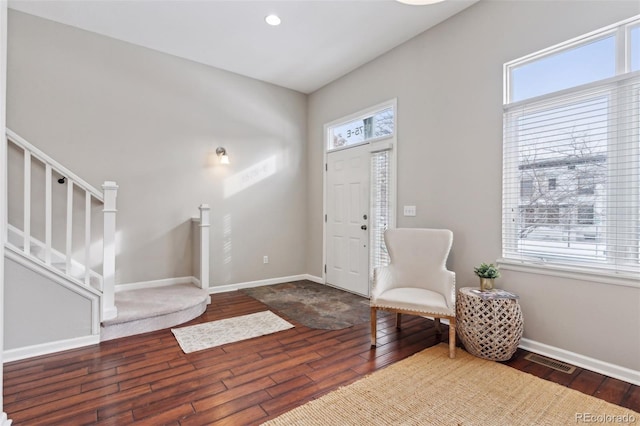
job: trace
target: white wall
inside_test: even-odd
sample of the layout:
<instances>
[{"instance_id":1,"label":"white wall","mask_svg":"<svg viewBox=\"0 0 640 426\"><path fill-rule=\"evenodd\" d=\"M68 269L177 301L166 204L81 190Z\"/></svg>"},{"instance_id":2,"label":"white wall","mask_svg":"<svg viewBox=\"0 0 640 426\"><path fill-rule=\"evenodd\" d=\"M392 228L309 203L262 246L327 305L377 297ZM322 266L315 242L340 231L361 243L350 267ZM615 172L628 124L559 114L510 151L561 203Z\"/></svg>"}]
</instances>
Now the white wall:
<instances>
[{"instance_id":1,"label":"white wall","mask_svg":"<svg viewBox=\"0 0 640 426\"><path fill-rule=\"evenodd\" d=\"M197 216L199 204L206 203L212 207L211 248L212 286L294 275L305 273L306 222L306 96L296 92L10 10L9 30L7 126L97 187L105 180L114 180L119 184L117 228L119 232L116 284L192 275L191 216ZM218 165L214 152L219 145L227 148L232 164L227 167ZM263 255L268 255L271 263L263 265Z\"/></svg>"},{"instance_id":2,"label":"white wall","mask_svg":"<svg viewBox=\"0 0 640 426\"><path fill-rule=\"evenodd\" d=\"M390 52L310 95L308 105L309 217L308 274L321 275L322 263L322 125L330 121L393 97L398 98L398 205L417 205L417 217L398 217L399 227L445 227L454 231L454 245L448 265L457 273L457 287L478 285L472 267L484 261L494 261L501 256L502 84L503 63L640 13L640 1L498 1L484 0ZM601 361L640 371L640 289L623 287L505 271L499 285L521 294L526 338Z\"/></svg>"}]
</instances>

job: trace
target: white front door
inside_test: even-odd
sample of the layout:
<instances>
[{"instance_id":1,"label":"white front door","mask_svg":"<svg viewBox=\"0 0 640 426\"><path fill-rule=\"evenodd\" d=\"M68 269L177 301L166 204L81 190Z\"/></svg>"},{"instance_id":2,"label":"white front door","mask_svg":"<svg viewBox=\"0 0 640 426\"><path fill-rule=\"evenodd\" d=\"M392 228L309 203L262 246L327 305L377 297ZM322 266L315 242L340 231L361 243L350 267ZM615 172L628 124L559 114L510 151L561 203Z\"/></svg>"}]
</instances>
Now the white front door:
<instances>
[{"instance_id":1,"label":"white front door","mask_svg":"<svg viewBox=\"0 0 640 426\"><path fill-rule=\"evenodd\" d=\"M328 153L327 158L327 203L326 246L327 252L326 279L328 284L369 297L369 232L370 162L370 145L362 145Z\"/></svg>"}]
</instances>

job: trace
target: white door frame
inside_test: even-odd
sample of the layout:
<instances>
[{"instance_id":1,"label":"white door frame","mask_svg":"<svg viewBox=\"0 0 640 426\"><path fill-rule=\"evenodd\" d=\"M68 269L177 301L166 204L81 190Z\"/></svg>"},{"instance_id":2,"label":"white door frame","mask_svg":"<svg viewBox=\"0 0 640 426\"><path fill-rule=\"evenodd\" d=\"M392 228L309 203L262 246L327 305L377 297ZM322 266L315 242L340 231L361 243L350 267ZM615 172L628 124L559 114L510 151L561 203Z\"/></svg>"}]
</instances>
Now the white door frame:
<instances>
[{"instance_id":1,"label":"white door frame","mask_svg":"<svg viewBox=\"0 0 640 426\"><path fill-rule=\"evenodd\" d=\"M371 153L387 150L391 152L390 171L390 178L391 182L389 200L390 198L391 209L395 211L391 216L389 228L396 228L397 206L397 116L398 111L397 106L397 97L348 115L325 124L323 128L323 155L322 159L323 181L323 223L322 278L322 283L327 284L327 275L326 271L327 259L327 174L328 155L329 129L338 125L369 116L373 113L392 107L394 112L394 131L392 136L370 140L361 144L349 146L340 149L346 149L365 144L369 145ZM371 217L371 211L367 214ZM368 268L371 269L370 263Z\"/></svg>"}]
</instances>

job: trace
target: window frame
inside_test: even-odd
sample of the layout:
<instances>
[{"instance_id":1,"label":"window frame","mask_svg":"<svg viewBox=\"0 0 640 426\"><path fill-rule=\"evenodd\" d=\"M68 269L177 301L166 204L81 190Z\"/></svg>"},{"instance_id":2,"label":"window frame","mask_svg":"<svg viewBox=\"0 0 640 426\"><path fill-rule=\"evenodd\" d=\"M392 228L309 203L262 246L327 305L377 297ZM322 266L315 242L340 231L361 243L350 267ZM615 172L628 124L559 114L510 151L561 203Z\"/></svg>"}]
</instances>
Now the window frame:
<instances>
[{"instance_id":1,"label":"window frame","mask_svg":"<svg viewBox=\"0 0 640 426\"><path fill-rule=\"evenodd\" d=\"M333 121L325 125L325 132L324 149L326 153L334 152L339 150L351 148L363 145L374 145L378 142L382 142L388 140L395 141L396 137L396 131L397 121L396 117L397 111L397 103L394 99L390 101L384 102L358 112ZM393 112L393 131L389 134L365 139L359 142L344 145L336 147L331 147L331 140L333 129L361 120L369 118L389 109Z\"/></svg>"},{"instance_id":2,"label":"window frame","mask_svg":"<svg viewBox=\"0 0 640 426\"><path fill-rule=\"evenodd\" d=\"M631 31L640 26L640 14L628 19L506 63L503 68L503 99L505 112L512 111L521 105L531 106L552 99L560 99L564 96L585 90L611 85L613 93L618 83L640 77L640 70L631 72ZM612 35L616 35L616 76L516 101L510 102L513 93L512 84L512 71L520 66L585 45ZM640 288L640 280L636 274L618 270L608 265L610 258L601 266L596 261L562 260L562 255L555 258L556 263L546 261L544 256L537 258L528 256L512 246L517 239L518 225L507 226L510 217L516 217L527 212L520 212L516 192L509 195L503 188L503 224L502 229L503 253L498 263L505 269L538 274ZM507 147L507 141L512 141L515 130L507 125L507 116L503 117L504 128L504 150L515 148L511 146ZM503 174L503 183L514 183L519 171L505 168ZM640 99L640 91L631 91L627 95L636 100ZM606 204L617 198L618 193L607 195ZM615 144L636 144L635 140L626 140ZM504 256L507 253L514 253L514 250L520 253L519 257ZM520 188L517 195L521 196L523 178L520 177ZM590 220L595 221L595 211L591 205L593 215ZM638 224L638 217L628 223ZM576 213L582 206L576 206ZM640 187L640 182L633 183ZM640 258L637 266L640 267Z\"/></svg>"}]
</instances>

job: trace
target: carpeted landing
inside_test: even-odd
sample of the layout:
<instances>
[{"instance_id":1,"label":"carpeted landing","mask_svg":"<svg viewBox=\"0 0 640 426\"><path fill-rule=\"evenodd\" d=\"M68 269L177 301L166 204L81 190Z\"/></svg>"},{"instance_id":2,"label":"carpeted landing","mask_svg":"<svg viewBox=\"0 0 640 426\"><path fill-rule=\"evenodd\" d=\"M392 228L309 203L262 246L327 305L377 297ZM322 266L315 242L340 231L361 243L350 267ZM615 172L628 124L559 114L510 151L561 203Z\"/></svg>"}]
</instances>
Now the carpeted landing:
<instances>
[{"instance_id":1,"label":"carpeted landing","mask_svg":"<svg viewBox=\"0 0 640 426\"><path fill-rule=\"evenodd\" d=\"M120 291L115 293L115 304L118 310L118 314L116 318L107 321L103 321L101 331L101 341L134 335L158 330L175 326L189 321L204 313L210 300L208 292L190 283L184 283L159 287Z\"/></svg>"}]
</instances>

